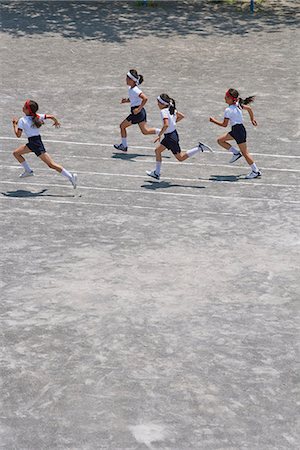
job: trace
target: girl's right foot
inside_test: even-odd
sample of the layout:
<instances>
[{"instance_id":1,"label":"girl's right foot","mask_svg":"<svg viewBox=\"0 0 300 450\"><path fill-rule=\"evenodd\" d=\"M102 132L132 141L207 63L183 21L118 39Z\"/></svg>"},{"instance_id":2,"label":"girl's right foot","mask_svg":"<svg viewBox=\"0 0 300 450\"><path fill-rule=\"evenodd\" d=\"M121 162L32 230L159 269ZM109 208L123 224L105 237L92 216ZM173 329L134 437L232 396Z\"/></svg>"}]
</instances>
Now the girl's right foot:
<instances>
[{"instance_id":1,"label":"girl's right foot","mask_svg":"<svg viewBox=\"0 0 300 450\"><path fill-rule=\"evenodd\" d=\"M199 142L198 147L202 152L213 152L212 148L205 144L201 142Z\"/></svg>"},{"instance_id":2,"label":"girl's right foot","mask_svg":"<svg viewBox=\"0 0 300 450\"><path fill-rule=\"evenodd\" d=\"M122 143L118 145L116 144L114 144L114 148L118 150L120 150L124 152L127 152L128 148L129 147L125 147Z\"/></svg>"},{"instance_id":3,"label":"girl's right foot","mask_svg":"<svg viewBox=\"0 0 300 450\"><path fill-rule=\"evenodd\" d=\"M155 170L151 171L146 171L147 175L158 180L160 179L160 174L157 174L155 171Z\"/></svg>"},{"instance_id":4,"label":"girl's right foot","mask_svg":"<svg viewBox=\"0 0 300 450\"><path fill-rule=\"evenodd\" d=\"M256 178L261 176L261 172L260 171L256 172L252 170L245 178L247 179L251 179Z\"/></svg>"},{"instance_id":5,"label":"girl's right foot","mask_svg":"<svg viewBox=\"0 0 300 450\"><path fill-rule=\"evenodd\" d=\"M24 178L29 177L34 175L33 171L25 171L18 177L20 178Z\"/></svg>"}]
</instances>

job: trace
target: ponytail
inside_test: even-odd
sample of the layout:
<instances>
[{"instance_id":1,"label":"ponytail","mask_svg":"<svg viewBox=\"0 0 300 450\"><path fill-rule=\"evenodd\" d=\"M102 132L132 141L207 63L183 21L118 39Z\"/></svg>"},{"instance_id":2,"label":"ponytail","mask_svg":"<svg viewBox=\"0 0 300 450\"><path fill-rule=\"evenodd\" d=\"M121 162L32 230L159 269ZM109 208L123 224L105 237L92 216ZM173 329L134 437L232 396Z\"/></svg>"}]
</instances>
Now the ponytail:
<instances>
[{"instance_id":1,"label":"ponytail","mask_svg":"<svg viewBox=\"0 0 300 450\"><path fill-rule=\"evenodd\" d=\"M244 99L243 100L240 96L238 99L238 102L241 108L243 108L243 105L246 105L253 102L255 98L255 95L251 96L250 96Z\"/></svg>"},{"instance_id":2,"label":"ponytail","mask_svg":"<svg viewBox=\"0 0 300 450\"><path fill-rule=\"evenodd\" d=\"M139 85L143 83L144 79L143 75L139 74L138 77L138 83Z\"/></svg>"},{"instance_id":3,"label":"ponytail","mask_svg":"<svg viewBox=\"0 0 300 450\"><path fill-rule=\"evenodd\" d=\"M176 104L174 99L170 98L170 103L169 110L171 115L174 115L176 108Z\"/></svg>"}]
</instances>

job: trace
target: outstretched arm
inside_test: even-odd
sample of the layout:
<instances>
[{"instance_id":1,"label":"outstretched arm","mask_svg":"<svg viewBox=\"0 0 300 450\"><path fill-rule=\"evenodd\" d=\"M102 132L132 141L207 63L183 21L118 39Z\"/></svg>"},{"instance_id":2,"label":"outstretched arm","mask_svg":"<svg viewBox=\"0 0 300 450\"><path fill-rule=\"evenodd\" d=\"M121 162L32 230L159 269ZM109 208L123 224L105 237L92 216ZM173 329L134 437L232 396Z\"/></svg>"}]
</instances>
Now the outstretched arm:
<instances>
[{"instance_id":1,"label":"outstretched arm","mask_svg":"<svg viewBox=\"0 0 300 450\"><path fill-rule=\"evenodd\" d=\"M53 125L54 126L57 128L61 127L60 126L60 123L57 118L53 115L50 114L46 114L45 117L45 119L49 119L53 121L54 122Z\"/></svg>"}]
</instances>

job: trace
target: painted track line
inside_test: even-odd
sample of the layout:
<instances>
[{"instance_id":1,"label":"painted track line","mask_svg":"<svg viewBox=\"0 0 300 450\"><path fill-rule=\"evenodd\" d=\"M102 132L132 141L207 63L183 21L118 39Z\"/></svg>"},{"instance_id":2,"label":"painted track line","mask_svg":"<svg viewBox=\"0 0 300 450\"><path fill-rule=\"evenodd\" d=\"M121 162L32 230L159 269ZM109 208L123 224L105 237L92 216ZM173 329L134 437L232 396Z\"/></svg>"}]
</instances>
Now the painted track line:
<instances>
[{"instance_id":1,"label":"painted track line","mask_svg":"<svg viewBox=\"0 0 300 450\"><path fill-rule=\"evenodd\" d=\"M200 163L184 162L180 163L177 161L167 161L163 159L163 166L168 165L182 165L196 167L205 167L234 169L239 168L243 170L244 166L235 165L231 164L220 164ZM51 156L58 159L63 157L67 159L72 158L78 159L79 161L83 160L104 161L111 161L113 162L117 160L123 161L124 159L126 162L125 153L123 158L106 157L98 156L93 157L76 155L56 154L55 152L51 152ZM262 171L268 171L289 172L300 173L300 169L273 168L259 166ZM128 162L143 163L154 163L154 157L147 157L142 159L128 158ZM249 167L245 167L245 170L249 171ZM6 167L12 167L11 165ZM1 167L5 167L4 165Z\"/></svg>"},{"instance_id":2,"label":"painted track line","mask_svg":"<svg viewBox=\"0 0 300 450\"><path fill-rule=\"evenodd\" d=\"M296 204L300 204L300 201L275 199L270 199L266 197L250 197L228 196L209 195L191 194L182 193L162 192L157 190L149 189L140 190L132 189L124 189L103 187L83 186L79 186L77 190L91 190L107 192L116 192L135 193L143 195L156 195L178 197L205 198L205 199L209 198L223 200L228 200L257 201L263 201L277 203ZM18 185L33 186L38 186L45 187L45 183L29 183L22 181L18 181L18 183L10 181L5 181L1 180L0 184L13 184L14 186ZM73 187L60 184L52 184L48 186L62 188L73 189Z\"/></svg>"},{"instance_id":3,"label":"painted track line","mask_svg":"<svg viewBox=\"0 0 300 450\"><path fill-rule=\"evenodd\" d=\"M47 202L61 204L73 204L77 206L85 205L86 206L98 206L105 207L114 208L121 207L119 208L138 209L142 210L163 211L170 211L183 212L187 210L183 208L167 208L146 206L119 204L104 203L94 202L76 201L64 200L53 200L49 198L43 198L43 194L41 197L20 197L0 196L0 200L23 200L29 199L30 201ZM195 214L201 212L202 214L215 215L219 216L220 215L229 216L244 217L248 217L248 214L235 213L225 212L218 212L199 210L192 210L188 208L189 213Z\"/></svg>"},{"instance_id":4,"label":"painted track line","mask_svg":"<svg viewBox=\"0 0 300 450\"><path fill-rule=\"evenodd\" d=\"M57 143L66 144L70 145L93 146L97 146L113 148L113 144L112 143L106 144L108 143L92 143L88 142L70 141L66 141L47 139L47 136L42 142ZM300 159L300 156L287 155L283 155L264 153L257 153L251 152L252 155L271 157L277 158L281 158ZM135 149L155 150L154 149L154 144L152 147L140 146L132 146L131 144L130 148ZM21 140L19 139L20 138L3 136L4 137L0 137L0 140ZM213 152L216 154L226 154L225 151L221 151L218 150Z\"/></svg>"},{"instance_id":5,"label":"painted track line","mask_svg":"<svg viewBox=\"0 0 300 450\"><path fill-rule=\"evenodd\" d=\"M215 180L199 178L193 178L171 177L171 182L181 181L210 183L217 184L221 183L230 184L234 184L243 185L249 187L254 187L263 186L272 187L295 188L299 188L300 184L284 184L266 183L262 183L261 179L254 181L253 180L245 181L235 180L237 181L219 180ZM76 171L77 174L94 175L105 176L109 177L132 178L141 179L149 181L152 179L146 175L125 174L105 172L101 172L81 171ZM20 166L12 166L0 165L0 168L5 168L20 169ZM49 172L49 169L40 168L38 171ZM166 181L170 178L166 177ZM19 181L19 179L15 182Z\"/></svg>"}]
</instances>

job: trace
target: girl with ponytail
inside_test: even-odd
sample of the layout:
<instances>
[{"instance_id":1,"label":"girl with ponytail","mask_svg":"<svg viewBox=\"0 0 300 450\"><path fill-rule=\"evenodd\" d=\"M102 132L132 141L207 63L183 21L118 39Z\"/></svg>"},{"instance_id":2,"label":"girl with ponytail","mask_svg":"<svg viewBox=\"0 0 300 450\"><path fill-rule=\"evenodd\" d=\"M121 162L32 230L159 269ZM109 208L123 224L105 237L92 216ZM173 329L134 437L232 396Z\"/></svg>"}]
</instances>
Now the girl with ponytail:
<instances>
[{"instance_id":1,"label":"girl with ponytail","mask_svg":"<svg viewBox=\"0 0 300 450\"><path fill-rule=\"evenodd\" d=\"M199 142L198 146L186 151L187 152L182 151L179 144L179 137L176 128L176 123L184 118L184 115L180 112L176 110L175 100L168 96L167 94L163 93L157 97L157 104L160 112L163 125L154 142L160 141L163 134L164 136L155 151L156 157L156 168L152 171L146 171L147 175L158 180L160 179L162 159L162 152L167 149L172 151L177 160L181 162L194 155L199 152L208 151L212 151L210 147L200 142Z\"/></svg>"},{"instance_id":2,"label":"girl with ponytail","mask_svg":"<svg viewBox=\"0 0 300 450\"><path fill-rule=\"evenodd\" d=\"M122 98L121 103L131 103L131 112L126 118L120 125L121 137L121 143L113 145L115 149L127 152L128 148L127 139L127 133L126 129L134 124L138 124L142 134L147 135L154 134L158 134L159 129L147 127L147 118L146 111L144 107L148 99L139 87L144 80L143 75L137 73L136 69L131 69L126 76L126 82L128 86L128 98Z\"/></svg>"},{"instance_id":3,"label":"girl with ponytail","mask_svg":"<svg viewBox=\"0 0 300 450\"><path fill-rule=\"evenodd\" d=\"M251 172L245 177L248 179L256 178L261 176L261 172L260 172L248 150L246 141L247 135L246 130L243 124L243 119L242 110L246 110L249 114L251 122L255 126L257 126L253 111L249 104L254 101L255 96L250 96L243 100L236 89L230 88L225 94L225 102L229 105L225 110L223 122L221 122L210 116L210 122L214 123L219 126L226 127L230 121L231 127L231 131L219 137L217 141L219 145L233 153L232 157L228 163L233 163L243 156L251 168ZM230 140L235 140L238 145L239 149L233 146L228 141Z\"/></svg>"},{"instance_id":4,"label":"girl with ponytail","mask_svg":"<svg viewBox=\"0 0 300 450\"><path fill-rule=\"evenodd\" d=\"M49 119L53 121L56 128L60 127L60 123L55 116L48 114L37 114L38 108L38 104L32 100L26 100L23 109L25 116L19 119L15 118L12 119L13 127L16 136L20 138L23 131L28 138L28 143L19 147L12 154L23 167L24 171L20 176L20 178L30 177L34 175L33 171L23 156L25 154L33 152L37 156L52 169L53 169L65 176L72 184L74 188L76 188L77 180L77 174L69 172L61 166L54 162L50 155L46 151L40 135L39 128L43 125L45 120Z\"/></svg>"}]
</instances>

